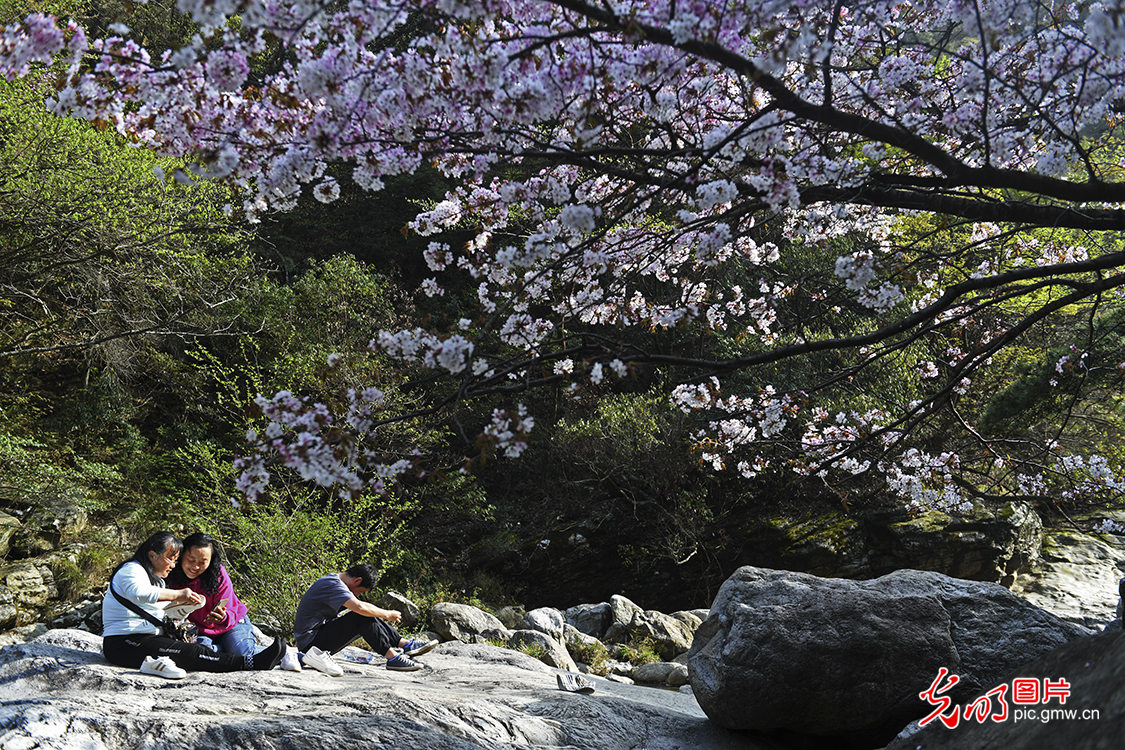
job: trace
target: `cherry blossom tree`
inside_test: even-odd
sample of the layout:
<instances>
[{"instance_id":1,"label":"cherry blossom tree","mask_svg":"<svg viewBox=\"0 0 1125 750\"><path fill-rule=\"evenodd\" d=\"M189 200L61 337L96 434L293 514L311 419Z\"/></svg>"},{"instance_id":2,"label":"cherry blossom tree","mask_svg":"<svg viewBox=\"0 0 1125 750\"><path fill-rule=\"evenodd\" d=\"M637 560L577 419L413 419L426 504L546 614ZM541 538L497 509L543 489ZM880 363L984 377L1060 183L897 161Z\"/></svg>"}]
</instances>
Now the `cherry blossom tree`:
<instances>
[{"instance_id":1,"label":"cherry blossom tree","mask_svg":"<svg viewBox=\"0 0 1125 750\"><path fill-rule=\"evenodd\" d=\"M425 257L433 274L419 292L431 298L473 285L475 312L432 328L381 332L369 348L452 380L450 395L431 406L455 414L458 403L488 396L501 402L482 438L492 450L518 457L535 423L519 395L540 387L606 388L644 368L662 367L676 379L673 402L702 419L698 445L706 462L748 476L781 469L836 482L875 474L911 506L963 510L974 495L1120 495L1125 481L1115 462L1069 444L1072 417L1033 440L988 433L977 422L998 380L987 374L1022 346L1068 353L1045 365L1064 400L1095 384L1117 394L1125 364L1120 349L1124 252L1118 234L1125 225L1121 112L1125 99L1125 10L1119 4L992 0L734 2L729 0L356 0L352 2L179 0L200 31L180 50L145 50L119 25L113 37L89 42L79 27L35 15L4 29L0 51L9 78L64 57L52 110L112 126L141 146L194 159L178 180L222 179L241 187L246 217L291 208L305 189L326 203L340 195L333 165L346 164L355 183L374 192L395 176L433 167L459 182L443 201L418 214L409 230L433 238ZM387 462L377 450L378 425L397 418L374 385L351 393L345 414L285 393L257 399L267 424L243 464L242 489L252 497L269 481L271 461L290 466L310 480L356 492L417 469L415 461ZM907 394L865 393L855 387L870 371L896 368L912 381ZM460 248L442 235L469 229L475 238ZM680 346L709 337L723 337L722 347ZM933 438L939 420L948 446Z\"/></svg>"}]
</instances>

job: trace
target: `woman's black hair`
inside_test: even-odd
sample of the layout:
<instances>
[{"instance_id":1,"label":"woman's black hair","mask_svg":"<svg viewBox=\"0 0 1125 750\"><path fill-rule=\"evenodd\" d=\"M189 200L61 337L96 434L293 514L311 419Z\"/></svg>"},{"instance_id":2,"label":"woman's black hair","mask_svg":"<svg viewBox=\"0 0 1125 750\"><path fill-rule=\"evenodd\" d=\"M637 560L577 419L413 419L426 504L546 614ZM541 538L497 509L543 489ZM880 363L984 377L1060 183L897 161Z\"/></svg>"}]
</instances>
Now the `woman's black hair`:
<instances>
[{"instance_id":1,"label":"woman's black hair","mask_svg":"<svg viewBox=\"0 0 1125 750\"><path fill-rule=\"evenodd\" d=\"M183 540L183 554L175 567L169 574L168 579L169 585L179 588L186 587L193 579L189 578L183 570L183 558L190 550L199 548L210 547L212 554L210 564L198 577L204 592L211 593L217 592L219 588L219 571L221 563L221 552L217 541L207 533L197 532L190 535Z\"/></svg>"},{"instance_id":2,"label":"woman's black hair","mask_svg":"<svg viewBox=\"0 0 1125 750\"><path fill-rule=\"evenodd\" d=\"M132 562L137 562L143 567L153 585L157 585L158 578L155 574L155 569L147 553L154 551L163 556L168 552L177 554L183 549L183 544L173 533L166 531L161 531L152 535L139 546L132 557L120 563L110 576L110 581L125 564Z\"/></svg>"}]
</instances>

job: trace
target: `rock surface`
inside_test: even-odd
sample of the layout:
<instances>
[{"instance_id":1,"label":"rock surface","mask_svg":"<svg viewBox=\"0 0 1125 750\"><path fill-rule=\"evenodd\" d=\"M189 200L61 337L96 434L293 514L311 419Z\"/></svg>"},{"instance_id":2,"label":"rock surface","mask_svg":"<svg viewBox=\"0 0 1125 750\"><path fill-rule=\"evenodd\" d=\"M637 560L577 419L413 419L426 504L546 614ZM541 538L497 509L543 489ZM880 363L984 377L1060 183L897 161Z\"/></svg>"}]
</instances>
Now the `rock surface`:
<instances>
[{"instance_id":1,"label":"rock surface","mask_svg":"<svg viewBox=\"0 0 1125 750\"><path fill-rule=\"evenodd\" d=\"M1119 600L1118 582L1125 571L1125 537L1108 534L1098 536L1065 529L1045 536L1040 558L1029 570L1018 577L1012 590L1026 600L1066 620L1099 630L1114 618Z\"/></svg>"},{"instance_id":2,"label":"rock surface","mask_svg":"<svg viewBox=\"0 0 1125 750\"><path fill-rule=\"evenodd\" d=\"M629 625L630 638L635 642L651 641L658 654L664 659L669 660L688 651L691 647L698 624L694 626L689 622L655 611L635 612Z\"/></svg>"},{"instance_id":3,"label":"rock surface","mask_svg":"<svg viewBox=\"0 0 1125 750\"><path fill-rule=\"evenodd\" d=\"M444 640L458 640L466 642L484 642L495 632L503 632L507 630L502 622L494 616L470 605L445 602L438 602L431 611L431 624L434 630Z\"/></svg>"},{"instance_id":4,"label":"rock surface","mask_svg":"<svg viewBox=\"0 0 1125 750\"><path fill-rule=\"evenodd\" d=\"M100 638L83 631L54 630L32 642L0 649L0 740L6 750L113 750L131 748L150 750L191 750L207 748L334 750L342 747L442 750L541 748L617 750L779 750L776 742L719 728L707 720L691 695L621 684L593 677L596 691L588 696L558 690L554 670L525 655L485 645L447 643L422 658L426 669L413 673L390 673L379 664L358 664L340 660L346 674L336 679L311 670L298 673L280 671L222 674L191 673L184 680L172 681L109 665L100 655Z\"/></svg>"},{"instance_id":5,"label":"rock surface","mask_svg":"<svg viewBox=\"0 0 1125 750\"><path fill-rule=\"evenodd\" d=\"M736 729L791 731L815 735L847 737L872 746L889 741L906 725L928 713L919 697L943 667L961 676L961 682L951 694L955 699L975 693L1007 671L1090 631L1062 620L1022 600L997 584L961 580L926 571L899 571L868 582L818 578L807 574L743 567L723 585L688 655L691 685L702 708L718 725Z\"/></svg>"}]
</instances>

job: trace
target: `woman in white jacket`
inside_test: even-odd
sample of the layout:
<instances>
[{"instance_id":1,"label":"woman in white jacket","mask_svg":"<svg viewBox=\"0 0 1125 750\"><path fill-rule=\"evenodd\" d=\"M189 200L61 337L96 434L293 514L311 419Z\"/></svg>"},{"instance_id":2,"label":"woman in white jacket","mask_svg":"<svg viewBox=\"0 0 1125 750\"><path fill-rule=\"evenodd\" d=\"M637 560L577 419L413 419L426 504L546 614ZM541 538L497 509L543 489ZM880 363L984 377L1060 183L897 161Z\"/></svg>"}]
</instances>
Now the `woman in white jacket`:
<instances>
[{"instance_id":1,"label":"woman in white jacket","mask_svg":"<svg viewBox=\"0 0 1125 750\"><path fill-rule=\"evenodd\" d=\"M162 629L121 602L117 596L124 598L158 620L164 620L164 606L171 604L203 604L203 596L188 589L167 589L163 580L175 565L182 550L182 542L169 532L158 532L139 546L135 554L114 571L102 607L103 631L103 653L108 661L119 666L138 668L145 673L175 679L185 677L188 671L222 672L271 669L279 663L286 650L286 643L280 637L264 650L252 656L217 653L202 645L180 641L167 637Z\"/></svg>"}]
</instances>

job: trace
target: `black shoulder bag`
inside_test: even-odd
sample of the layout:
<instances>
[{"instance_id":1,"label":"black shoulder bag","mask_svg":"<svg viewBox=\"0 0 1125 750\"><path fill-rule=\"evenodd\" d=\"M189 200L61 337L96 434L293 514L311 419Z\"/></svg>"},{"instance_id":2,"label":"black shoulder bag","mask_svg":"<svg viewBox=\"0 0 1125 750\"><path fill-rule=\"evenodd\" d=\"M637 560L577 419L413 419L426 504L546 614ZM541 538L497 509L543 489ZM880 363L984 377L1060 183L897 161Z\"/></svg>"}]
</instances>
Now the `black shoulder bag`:
<instances>
[{"instance_id":1,"label":"black shoulder bag","mask_svg":"<svg viewBox=\"0 0 1125 750\"><path fill-rule=\"evenodd\" d=\"M190 643L195 643L198 635L198 628L194 623L186 622L178 622L171 617L167 616L161 621L131 601L123 597L114 589L111 580L109 589L121 604L163 630L166 637L178 641Z\"/></svg>"}]
</instances>

